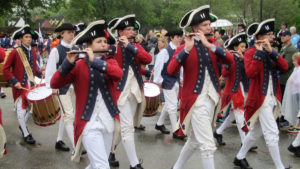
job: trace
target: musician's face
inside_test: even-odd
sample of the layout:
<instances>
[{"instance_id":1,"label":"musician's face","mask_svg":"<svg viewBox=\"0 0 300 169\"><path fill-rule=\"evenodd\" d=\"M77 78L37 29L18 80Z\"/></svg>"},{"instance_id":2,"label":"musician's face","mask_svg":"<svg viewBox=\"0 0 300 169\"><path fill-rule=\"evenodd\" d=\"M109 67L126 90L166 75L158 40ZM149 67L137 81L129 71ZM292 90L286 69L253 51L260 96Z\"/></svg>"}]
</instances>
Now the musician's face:
<instances>
[{"instance_id":1,"label":"musician's face","mask_svg":"<svg viewBox=\"0 0 300 169\"><path fill-rule=\"evenodd\" d=\"M266 39L272 44L274 40L275 36L274 38L274 32L269 32L267 33L262 35L258 35L258 40L262 40Z\"/></svg>"},{"instance_id":2,"label":"musician's face","mask_svg":"<svg viewBox=\"0 0 300 169\"><path fill-rule=\"evenodd\" d=\"M134 37L136 32L136 31L133 26L129 26L131 27L127 27L123 30L120 30L119 33L120 36L126 36L127 38L132 37Z\"/></svg>"},{"instance_id":3,"label":"musician's face","mask_svg":"<svg viewBox=\"0 0 300 169\"><path fill-rule=\"evenodd\" d=\"M104 37L97 37L99 38L95 38L92 42L91 46L87 46L91 48L92 48L93 51L106 50L107 50L107 44L108 46L107 41L108 40Z\"/></svg>"},{"instance_id":4,"label":"musician's face","mask_svg":"<svg viewBox=\"0 0 300 169\"><path fill-rule=\"evenodd\" d=\"M74 38L74 34L75 34L73 30L66 30L64 31L63 31L61 35L63 40L68 43L72 43L71 42Z\"/></svg>"},{"instance_id":5,"label":"musician's face","mask_svg":"<svg viewBox=\"0 0 300 169\"><path fill-rule=\"evenodd\" d=\"M193 31L196 33L201 31L205 34L209 34L211 31L211 26L210 28L211 21L207 20L205 21L200 23L196 25L192 26Z\"/></svg>"},{"instance_id":6,"label":"musician's face","mask_svg":"<svg viewBox=\"0 0 300 169\"><path fill-rule=\"evenodd\" d=\"M239 52L244 53L246 49L246 43L243 42L241 43L236 47L238 48L234 50L239 51L241 51Z\"/></svg>"},{"instance_id":7,"label":"musician's face","mask_svg":"<svg viewBox=\"0 0 300 169\"><path fill-rule=\"evenodd\" d=\"M31 34L27 34L23 35L23 37L21 38L21 42L27 47L29 47L31 44L32 38Z\"/></svg>"}]
</instances>

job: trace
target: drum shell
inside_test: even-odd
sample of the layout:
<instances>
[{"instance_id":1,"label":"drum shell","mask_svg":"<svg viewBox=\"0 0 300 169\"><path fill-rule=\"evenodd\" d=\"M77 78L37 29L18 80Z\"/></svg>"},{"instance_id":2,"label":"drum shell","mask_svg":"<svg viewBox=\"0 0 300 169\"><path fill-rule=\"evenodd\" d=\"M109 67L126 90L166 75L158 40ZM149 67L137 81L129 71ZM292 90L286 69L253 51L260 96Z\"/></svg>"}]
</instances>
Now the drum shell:
<instances>
[{"instance_id":1,"label":"drum shell","mask_svg":"<svg viewBox=\"0 0 300 169\"><path fill-rule=\"evenodd\" d=\"M146 103L146 107L144 112L143 115L145 117L151 117L156 115L157 114L157 110L159 107L161 100L161 94L159 94L159 95L151 97L145 96ZM156 85L157 87L158 85L150 81L145 81L145 83L151 83Z\"/></svg>"},{"instance_id":2,"label":"drum shell","mask_svg":"<svg viewBox=\"0 0 300 169\"><path fill-rule=\"evenodd\" d=\"M34 123L39 126L49 126L54 124L60 119L61 115L61 113L59 105L55 96L51 94L51 95L39 100L32 100L27 98L27 99L32 105L32 110ZM35 88L37 87L32 87L31 90ZM45 84L43 84L40 86L45 86Z\"/></svg>"}]
</instances>

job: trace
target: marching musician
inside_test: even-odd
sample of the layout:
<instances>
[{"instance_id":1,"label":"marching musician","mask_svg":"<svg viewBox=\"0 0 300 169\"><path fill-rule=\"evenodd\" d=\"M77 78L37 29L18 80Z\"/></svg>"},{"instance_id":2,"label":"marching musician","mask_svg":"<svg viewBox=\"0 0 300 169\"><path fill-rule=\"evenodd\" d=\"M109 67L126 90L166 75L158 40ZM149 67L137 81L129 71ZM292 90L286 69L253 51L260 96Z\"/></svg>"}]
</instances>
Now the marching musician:
<instances>
[{"instance_id":1,"label":"marching musician","mask_svg":"<svg viewBox=\"0 0 300 169\"><path fill-rule=\"evenodd\" d=\"M249 94L245 104L245 112L244 116L245 120L243 130L248 133L243 141L243 145L234 159L234 164L241 167L243 169L251 169L246 159L246 154L255 143L255 141L263 135L270 154L277 169L284 169L280 156L279 148L278 144L279 140L279 131L276 123L276 119L280 114L281 91L277 75L277 70L284 71L288 70L288 64L271 46L274 36L274 31L275 19L268 19L260 23L253 25L247 29L247 34L250 36L255 36L256 40L253 47L250 48L246 51L244 56L245 70L247 76L250 80Z\"/></svg>"},{"instance_id":2,"label":"marching musician","mask_svg":"<svg viewBox=\"0 0 300 169\"><path fill-rule=\"evenodd\" d=\"M73 125L74 121L74 111L72 102L71 98L73 90L73 86L71 89L71 84L66 85L60 88L52 88L54 94L58 95L61 101L61 106L62 118L60 119L57 139L55 147L57 150L68 151L71 149L62 141L64 133L64 129L65 129L72 144L72 148L74 148L74 129ZM50 88L50 81L53 75L62 63L66 57L68 51L73 50L78 50L78 48L73 46L71 43L74 38L75 28L71 23L64 23L56 28L55 32L60 34L61 38L60 44L52 49L49 56L46 67L46 76L45 78L46 86Z\"/></svg>"},{"instance_id":3,"label":"marching musician","mask_svg":"<svg viewBox=\"0 0 300 169\"><path fill-rule=\"evenodd\" d=\"M177 118L178 95L180 83L180 72L175 76L171 76L167 71L167 67L176 49L181 43L183 39L183 30L173 30L167 32L166 36L170 37L171 41L168 43L170 44L160 51L156 58L154 69L154 75L153 82L161 85L163 92L165 100L165 104L162 110L159 118L154 128L164 134L168 134L171 132L164 126L164 122L167 115L169 115L170 120L173 133L176 130ZM176 137L178 135L173 134L173 137Z\"/></svg>"},{"instance_id":4,"label":"marching musician","mask_svg":"<svg viewBox=\"0 0 300 169\"><path fill-rule=\"evenodd\" d=\"M247 35L244 31L227 40L225 43L224 47L228 49L233 55L234 61L229 65L227 64L223 66L222 72L222 76L226 78L225 88L221 98L221 111L225 112L230 104L232 108L233 106L233 111L229 113L229 114L220 127L214 132L214 136L216 139L219 145L225 145L222 139L223 138L222 133L235 119L241 140L242 144L245 137L245 133L242 129L244 120L244 101L246 98L249 86L249 81L245 74L244 63L244 53L247 48ZM258 147L253 147L252 150L253 150Z\"/></svg>"},{"instance_id":5,"label":"marching musician","mask_svg":"<svg viewBox=\"0 0 300 169\"><path fill-rule=\"evenodd\" d=\"M29 112L30 111L27 100L25 95L27 91L26 89L31 88L34 84L34 76L41 77L44 73L39 70L36 63L37 56L35 50L31 48L31 43L32 39L37 40L38 36L35 31L30 28L28 24L13 33L12 39L21 39L21 46L11 51L4 65L3 69L3 73L6 79L8 79L10 84L12 84L12 90L14 102L16 106L17 115L19 123L19 127L22 133L25 142L29 144L35 144L35 140L29 132L26 126L26 123L31 115Z\"/></svg>"},{"instance_id":6,"label":"marching musician","mask_svg":"<svg viewBox=\"0 0 300 169\"><path fill-rule=\"evenodd\" d=\"M102 168L109 169L108 157L112 143L114 127L114 119L118 118L119 111L117 107L117 96L114 85L115 82L121 79L122 75L122 70L115 59L111 56L106 55L105 49L106 51L108 48L107 41L110 36L106 28L107 27L104 20L100 20L91 23L83 32L72 41L72 45L76 45L86 43L88 47L82 51L86 52L85 58L75 61L77 57L76 54L68 54L66 58L51 79L51 88L61 88L68 84L73 83L75 84L76 101L76 107L74 127L75 144L76 146L75 153L71 160L79 161L81 142L89 155L90 165L86 168ZM104 51L100 53L93 53L93 51Z\"/></svg>"},{"instance_id":7,"label":"marching musician","mask_svg":"<svg viewBox=\"0 0 300 169\"><path fill-rule=\"evenodd\" d=\"M4 156L2 155L7 153L6 144L6 135L4 130L3 127L2 113L1 106L0 109L0 158L1 158ZM1 64L4 60L5 58L5 54L6 55L4 50L1 46L0 49L0 62Z\"/></svg>"},{"instance_id":8,"label":"marching musician","mask_svg":"<svg viewBox=\"0 0 300 169\"><path fill-rule=\"evenodd\" d=\"M212 122L214 115L214 111L220 97L219 74L218 63L231 64L232 60L232 55L213 43L209 42L205 34L209 34L211 31L210 23L217 19L209 13L210 9L209 5L205 5L192 10L185 14L179 24L181 28L186 28L190 26L193 32L185 38L185 43L177 48L168 66L168 73L174 76L176 76L180 70L181 66L183 66L183 86L181 95L180 114L180 123L177 129L181 129L184 134L188 134L188 138L173 168L174 169L181 169L185 163L191 156L195 150L200 149L200 157L202 160L202 166L206 169L214 169L214 153L216 149L212 128Z\"/></svg>"},{"instance_id":9,"label":"marching musician","mask_svg":"<svg viewBox=\"0 0 300 169\"><path fill-rule=\"evenodd\" d=\"M136 30L140 26L136 21L134 13L131 15L127 15L123 17L113 19L108 25L111 30L117 30L119 37L119 42L117 46L117 51L115 57L119 65L123 70L123 75L121 79L116 84L116 92L119 97L118 102L118 106L120 111L121 135L122 142L126 152L128 158L130 163L130 169L141 169L143 168L139 161L137 156L136 151L134 140L134 117L139 115L135 114L138 107L142 104L144 104L145 99L143 93L143 84L141 64L145 65L150 63L152 58L150 54L146 52L142 46L137 43L133 41ZM138 113L143 113L139 111Z\"/></svg>"}]
</instances>

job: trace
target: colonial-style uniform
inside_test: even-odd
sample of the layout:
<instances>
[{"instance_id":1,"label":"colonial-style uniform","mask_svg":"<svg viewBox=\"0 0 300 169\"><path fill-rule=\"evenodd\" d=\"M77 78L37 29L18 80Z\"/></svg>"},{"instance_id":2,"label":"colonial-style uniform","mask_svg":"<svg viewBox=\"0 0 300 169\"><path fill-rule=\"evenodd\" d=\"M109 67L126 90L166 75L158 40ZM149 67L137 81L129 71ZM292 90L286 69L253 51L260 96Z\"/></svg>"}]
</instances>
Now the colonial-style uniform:
<instances>
[{"instance_id":1,"label":"colonial-style uniform","mask_svg":"<svg viewBox=\"0 0 300 169\"><path fill-rule=\"evenodd\" d=\"M249 81L245 74L244 63L243 58L240 58L237 54L233 54L234 62L229 65L224 65L222 71L222 76L226 78L226 82L225 86L224 91L221 98L221 111L225 112L230 104L233 108L233 112L230 111L228 116L219 128L215 131L214 136L217 140L220 145L226 145L222 140L222 134L225 129L235 120L236 120L237 127L241 138L242 143L245 137L245 133L242 129L244 120L244 101L246 97L246 92L248 92L249 85ZM237 46L241 43L247 44L247 36L245 32L236 35L232 38L226 41L224 47L231 50L235 50L232 47Z\"/></svg>"},{"instance_id":2,"label":"colonial-style uniform","mask_svg":"<svg viewBox=\"0 0 300 169\"><path fill-rule=\"evenodd\" d=\"M1 107L0 110L0 158L1 158L4 156L2 155L7 153L6 146L6 137L5 132L3 128L2 112ZM1 46L0 48L0 62L1 64L4 60L5 56L5 52L3 48Z\"/></svg>"},{"instance_id":3,"label":"colonial-style uniform","mask_svg":"<svg viewBox=\"0 0 300 169\"><path fill-rule=\"evenodd\" d=\"M23 88L30 88L33 84L33 76L37 76L41 77L42 73L38 68L36 62L36 58L37 58L35 50L28 46L27 48L23 43L20 47L11 51L4 65L3 69L3 73L6 79L8 79L10 84L12 84L12 90L14 102L16 107L17 115L19 123L19 127L22 132L25 141L30 144L36 143L32 136L28 131L27 126L26 128L26 123L30 116L28 104L25 96L26 90L18 89L13 86L18 82L20 82ZM27 34L31 34L33 39L37 39L38 35L27 25L15 31L12 37L14 39L18 39L23 37L23 35ZM22 58L28 62L29 66L25 67L23 62L20 55L26 56Z\"/></svg>"},{"instance_id":4,"label":"colonial-style uniform","mask_svg":"<svg viewBox=\"0 0 300 169\"><path fill-rule=\"evenodd\" d=\"M115 55L117 62L124 72L122 78L116 84L116 92L119 97L118 106L120 110L121 130L121 138L128 158L130 162L131 168L139 169L143 167L139 163L136 152L134 141L134 121L135 113L142 113L142 111L137 111L142 104L144 104L145 99L143 93L143 84L141 64L145 65L151 62L151 55L144 50L143 47L136 43L129 43L125 49L123 44L119 42L117 46L117 52ZM113 30L122 30L128 27L138 27L138 23L137 25L134 14L114 19L109 23L109 28Z\"/></svg>"},{"instance_id":5,"label":"colonial-style uniform","mask_svg":"<svg viewBox=\"0 0 300 169\"><path fill-rule=\"evenodd\" d=\"M172 76L167 72L167 68L177 47L172 41L171 41L168 46L161 50L157 56L155 61L153 81L154 83L161 84L162 89L165 99L165 104L162 110L159 118L155 127L155 129L159 130L164 134L169 134L170 132L166 129L164 125L164 121L167 115L169 114L169 116L172 128L172 133L176 130L177 118L178 97L180 82L180 74L179 72L176 76ZM184 35L182 30L173 30L175 31L170 31L165 35L168 36L173 36L177 35L180 36Z\"/></svg>"},{"instance_id":6,"label":"colonial-style uniform","mask_svg":"<svg viewBox=\"0 0 300 169\"><path fill-rule=\"evenodd\" d=\"M74 138L73 134L74 112L72 101L73 89L73 85L71 88L71 84L67 84L69 85L64 86L59 89L59 95L61 103L62 117L64 117L60 119L57 139L55 147L60 150L67 151L69 151L69 149L62 140L64 133L64 129L66 129L69 138L72 144L73 149L74 147ZM49 58L47 62L45 78L46 86L50 88L50 81L53 75L62 63L66 57L68 51L73 50L78 50L78 48L73 46L72 44L69 44L62 39L59 45L53 48L50 53ZM75 27L70 23L63 23L62 25L55 29L55 32L61 32L66 30L70 30L75 31Z\"/></svg>"},{"instance_id":7,"label":"colonial-style uniform","mask_svg":"<svg viewBox=\"0 0 300 169\"><path fill-rule=\"evenodd\" d=\"M51 88L61 88L70 83L74 83L76 96L76 106L74 126L75 153L71 160L79 161L81 145L82 143L87 151L90 162L90 164L87 168L95 169L98 168L109 169L108 157L112 142L114 127L114 119L118 118L119 111L117 107L117 102L118 94L117 94L114 86L114 82L120 80L123 74L121 69L115 59L111 56L107 56L95 57L91 63L89 60L87 55L85 58L77 61L72 65L66 58L58 70L53 76L51 80ZM98 21L92 22L86 30L72 41L73 44L81 44L99 37L105 37L112 36L107 33L104 19Z\"/></svg>"},{"instance_id":8,"label":"colonial-style uniform","mask_svg":"<svg viewBox=\"0 0 300 169\"><path fill-rule=\"evenodd\" d=\"M220 95L218 63L231 64L232 60L232 55L216 45L211 49L205 47L198 38L194 38L194 46L188 54L184 49L185 43L177 48L168 67L168 73L175 76L179 71L182 65L184 70L183 75L183 86L181 95L180 116L178 128L182 129L183 133L188 134L188 139L183 148L178 159L173 168L176 169L181 169L185 162L186 162L196 149L200 149L203 168L210 169L214 169L214 164L213 155L216 148L213 136L212 123L215 108L219 101ZM205 5L191 11L186 14L180 22L180 26L183 28L195 25L204 21L210 21L216 19L209 14L209 5Z\"/></svg>"},{"instance_id":9,"label":"colonial-style uniform","mask_svg":"<svg viewBox=\"0 0 300 169\"><path fill-rule=\"evenodd\" d=\"M8 153L7 152L6 141L7 141L6 139L6 135L3 127L2 112L1 107L0 110L0 158L2 158L4 154Z\"/></svg>"},{"instance_id":10,"label":"colonial-style uniform","mask_svg":"<svg viewBox=\"0 0 300 169\"><path fill-rule=\"evenodd\" d=\"M243 145L240 150L235 159L234 164L242 167L243 168L251 168L246 159L246 154L255 143L256 139L263 135L269 150L271 156L277 169L285 169L281 161L278 144L279 138L278 134L279 134L278 128L276 123L276 119L280 112L281 93L277 75L277 70L284 71L288 70L288 63L273 49L272 53L268 53L265 49L261 50L258 50L254 47L252 47L246 51L244 57L246 75L250 78L250 85L247 99L245 105L245 124L243 128L244 131L249 132L244 140ZM247 34L257 36L266 34L269 32L273 32L275 19L269 19L262 22L255 27L257 29L247 30Z\"/></svg>"}]
</instances>

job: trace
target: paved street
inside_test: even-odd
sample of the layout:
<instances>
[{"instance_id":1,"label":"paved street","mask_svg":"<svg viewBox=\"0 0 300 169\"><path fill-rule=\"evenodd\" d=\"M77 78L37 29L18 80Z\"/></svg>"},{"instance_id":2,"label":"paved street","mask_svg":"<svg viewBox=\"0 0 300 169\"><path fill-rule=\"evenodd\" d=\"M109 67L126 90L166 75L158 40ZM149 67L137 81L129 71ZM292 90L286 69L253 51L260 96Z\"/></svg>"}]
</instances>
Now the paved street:
<instances>
[{"instance_id":1,"label":"paved street","mask_svg":"<svg viewBox=\"0 0 300 169\"><path fill-rule=\"evenodd\" d=\"M31 118L27 127L37 141L37 144L33 146L24 144L18 125L17 117L15 112L10 88L5 89L8 98L0 100L1 107L3 112L4 128L6 132L8 143L8 154L2 159L0 159L0 169L67 169L76 168L81 169L88 165L89 161L87 155L82 156L80 164L74 163L70 161L70 152L64 152L56 151L54 147L55 145L58 127L58 124L48 127L40 127L34 124ZM152 117L144 118L142 122L146 127L146 131L136 133L135 137L138 157L142 159L144 168L147 169L170 169L176 160L185 141L176 140L172 140L171 135L165 136L153 129L158 118L158 116ZM224 136L224 140L227 146L219 147L215 154L215 161L216 169L238 169L232 162L240 147L240 139L236 127L232 126L225 131ZM263 138L261 138L256 142L259 149L255 152L250 152L247 158L251 166L255 169L273 169L274 166ZM300 169L300 158L296 158L292 154L288 152L287 148L296 135L291 135L281 130L280 137L280 150L282 159L285 166L291 165L295 169ZM129 164L122 145L119 145L116 156L120 163L120 169L129 169ZM199 157L199 152L196 152L189 160L183 169L197 169L201 168L201 161ZM64 140L67 145L71 145L67 138L67 134L65 132ZM168 121L167 128L171 128Z\"/></svg>"}]
</instances>

